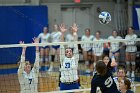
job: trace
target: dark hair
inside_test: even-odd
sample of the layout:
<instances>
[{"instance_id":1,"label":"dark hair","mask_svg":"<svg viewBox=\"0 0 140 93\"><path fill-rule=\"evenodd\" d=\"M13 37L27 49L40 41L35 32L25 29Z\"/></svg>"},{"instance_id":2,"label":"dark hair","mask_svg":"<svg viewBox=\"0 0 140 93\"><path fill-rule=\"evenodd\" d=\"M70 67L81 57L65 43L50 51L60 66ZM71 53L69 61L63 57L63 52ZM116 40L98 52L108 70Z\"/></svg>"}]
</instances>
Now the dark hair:
<instances>
[{"instance_id":1,"label":"dark hair","mask_svg":"<svg viewBox=\"0 0 140 93\"><path fill-rule=\"evenodd\" d=\"M101 34L101 33L102 32L98 30L98 31L95 32Z\"/></svg>"},{"instance_id":2,"label":"dark hair","mask_svg":"<svg viewBox=\"0 0 140 93\"><path fill-rule=\"evenodd\" d=\"M71 49L72 50L72 54L74 49L69 47L66 47L65 50L67 49Z\"/></svg>"},{"instance_id":3,"label":"dark hair","mask_svg":"<svg viewBox=\"0 0 140 93\"><path fill-rule=\"evenodd\" d=\"M100 61L99 60L96 64L96 69L98 73L102 76L104 76L105 75L107 71L107 67L104 62Z\"/></svg>"},{"instance_id":4,"label":"dark hair","mask_svg":"<svg viewBox=\"0 0 140 93\"><path fill-rule=\"evenodd\" d=\"M113 28L112 33L115 31L117 34L118 36L118 32L115 28L114 30Z\"/></svg>"},{"instance_id":5,"label":"dark hair","mask_svg":"<svg viewBox=\"0 0 140 93\"><path fill-rule=\"evenodd\" d=\"M119 70L123 70L126 74L126 71L124 67L120 66L120 68L119 66L117 72L119 72Z\"/></svg>"},{"instance_id":6,"label":"dark hair","mask_svg":"<svg viewBox=\"0 0 140 93\"><path fill-rule=\"evenodd\" d=\"M124 83L127 87L127 91L129 89L131 89L131 83L129 79L128 78L124 78Z\"/></svg>"},{"instance_id":7,"label":"dark hair","mask_svg":"<svg viewBox=\"0 0 140 93\"><path fill-rule=\"evenodd\" d=\"M128 30L130 27L133 31L135 29L133 28L135 27L132 26L128 27Z\"/></svg>"},{"instance_id":8,"label":"dark hair","mask_svg":"<svg viewBox=\"0 0 140 93\"><path fill-rule=\"evenodd\" d=\"M65 50L67 49L71 49L73 52L74 49L70 47L66 47Z\"/></svg>"},{"instance_id":9,"label":"dark hair","mask_svg":"<svg viewBox=\"0 0 140 93\"><path fill-rule=\"evenodd\" d=\"M90 30L91 29L87 28L86 27L85 32L88 31L90 32Z\"/></svg>"},{"instance_id":10,"label":"dark hair","mask_svg":"<svg viewBox=\"0 0 140 93\"><path fill-rule=\"evenodd\" d=\"M102 59L104 59L104 57L109 57L109 55L107 55L103 54Z\"/></svg>"},{"instance_id":11,"label":"dark hair","mask_svg":"<svg viewBox=\"0 0 140 93\"><path fill-rule=\"evenodd\" d=\"M105 57L108 57L109 59L109 63L108 61L107 68L109 69L113 69L111 66L111 62L112 62L110 57L108 56L110 55L103 55L102 58L103 61Z\"/></svg>"}]
</instances>

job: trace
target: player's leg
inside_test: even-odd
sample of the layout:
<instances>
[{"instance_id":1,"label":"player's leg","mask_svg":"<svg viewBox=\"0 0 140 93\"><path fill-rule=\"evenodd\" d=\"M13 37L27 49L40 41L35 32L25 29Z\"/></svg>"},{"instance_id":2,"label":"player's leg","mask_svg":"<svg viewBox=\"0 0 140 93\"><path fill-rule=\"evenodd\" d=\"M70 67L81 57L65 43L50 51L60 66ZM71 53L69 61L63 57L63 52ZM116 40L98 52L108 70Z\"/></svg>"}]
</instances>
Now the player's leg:
<instances>
[{"instance_id":1,"label":"player's leg","mask_svg":"<svg viewBox=\"0 0 140 93\"><path fill-rule=\"evenodd\" d=\"M95 52L93 55L94 55L94 59L93 66L93 77L96 71L95 68L97 60L98 62L99 56L96 56Z\"/></svg>"},{"instance_id":2,"label":"player's leg","mask_svg":"<svg viewBox=\"0 0 140 93\"><path fill-rule=\"evenodd\" d=\"M94 53L93 56L94 60L93 65L94 70L95 68L95 66L97 61L97 57Z\"/></svg>"},{"instance_id":3,"label":"player's leg","mask_svg":"<svg viewBox=\"0 0 140 93\"><path fill-rule=\"evenodd\" d=\"M135 77L135 72L136 62L135 61L136 57L136 53L130 53L131 59L131 68L132 70L131 77Z\"/></svg>"},{"instance_id":4,"label":"player's leg","mask_svg":"<svg viewBox=\"0 0 140 93\"><path fill-rule=\"evenodd\" d=\"M40 50L40 68L43 64L44 54L45 49L44 51L44 47L41 47Z\"/></svg>"},{"instance_id":5,"label":"player's leg","mask_svg":"<svg viewBox=\"0 0 140 93\"><path fill-rule=\"evenodd\" d=\"M48 71L52 71L53 69L53 65L55 60L55 56L56 50L55 46L52 46L52 53L51 58L50 67Z\"/></svg>"},{"instance_id":6,"label":"player's leg","mask_svg":"<svg viewBox=\"0 0 140 93\"><path fill-rule=\"evenodd\" d=\"M45 49L45 68L46 70L48 65L49 59L49 51L50 49L48 45Z\"/></svg>"},{"instance_id":7,"label":"player's leg","mask_svg":"<svg viewBox=\"0 0 140 93\"><path fill-rule=\"evenodd\" d=\"M92 57L92 50L91 50L87 52L87 57L89 61L89 65L90 73L93 69L92 64L93 64Z\"/></svg>"},{"instance_id":8,"label":"player's leg","mask_svg":"<svg viewBox=\"0 0 140 93\"><path fill-rule=\"evenodd\" d=\"M87 51L84 51L83 49L83 57L85 62L86 72L86 73L90 73L89 66L88 55Z\"/></svg>"},{"instance_id":9,"label":"player's leg","mask_svg":"<svg viewBox=\"0 0 140 93\"><path fill-rule=\"evenodd\" d=\"M119 65L119 60L120 50L116 51L114 54L116 63ZM118 67L115 67L115 73L117 71Z\"/></svg>"},{"instance_id":10,"label":"player's leg","mask_svg":"<svg viewBox=\"0 0 140 93\"><path fill-rule=\"evenodd\" d=\"M60 45L58 45L57 48L56 53L57 51L57 60L59 63L60 58L59 54L60 56Z\"/></svg>"},{"instance_id":11,"label":"player's leg","mask_svg":"<svg viewBox=\"0 0 140 93\"><path fill-rule=\"evenodd\" d=\"M129 78L130 74L130 69L131 71L130 66L130 61L131 57L130 59L130 54L131 53L127 52L124 54L126 55L125 59L126 63L126 69L127 73L126 74Z\"/></svg>"}]
</instances>

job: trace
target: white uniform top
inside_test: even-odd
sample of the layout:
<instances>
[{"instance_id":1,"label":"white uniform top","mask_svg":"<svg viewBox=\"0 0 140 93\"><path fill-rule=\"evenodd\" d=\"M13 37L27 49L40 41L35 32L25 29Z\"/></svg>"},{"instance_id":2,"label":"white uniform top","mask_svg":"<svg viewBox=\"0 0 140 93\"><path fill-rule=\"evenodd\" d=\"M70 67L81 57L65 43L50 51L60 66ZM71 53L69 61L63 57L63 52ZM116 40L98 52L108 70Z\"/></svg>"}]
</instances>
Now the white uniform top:
<instances>
[{"instance_id":1,"label":"white uniform top","mask_svg":"<svg viewBox=\"0 0 140 93\"><path fill-rule=\"evenodd\" d=\"M93 42L95 43L93 43L93 47L92 50L93 48L93 53L97 56L101 56L103 54L104 44L103 42L94 42L94 41L99 41L95 38L94 38ZM98 40L102 40L104 39L100 39Z\"/></svg>"},{"instance_id":2,"label":"white uniform top","mask_svg":"<svg viewBox=\"0 0 140 93\"><path fill-rule=\"evenodd\" d=\"M50 33L44 34L45 33L40 33L38 36L39 39L41 39L41 43L46 43L50 41Z\"/></svg>"},{"instance_id":3,"label":"white uniform top","mask_svg":"<svg viewBox=\"0 0 140 93\"><path fill-rule=\"evenodd\" d=\"M136 52L137 50L137 48L135 44L136 44L136 41L129 41L125 43L126 45L126 52ZM126 35L125 38L127 40L136 40L137 39L137 35L135 34L131 35Z\"/></svg>"},{"instance_id":4,"label":"white uniform top","mask_svg":"<svg viewBox=\"0 0 140 93\"><path fill-rule=\"evenodd\" d=\"M68 42L74 42L75 40L74 41L74 36L71 34L67 34L66 37L65 41ZM73 48L74 48L74 45L73 44L69 44L68 47ZM79 37L75 38L78 39L78 38Z\"/></svg>"},{"instance_id":5,"label":"white uniform top","mask_svg":"<svg viewBox=\"0 0 140 93\"><path fill-rule=\"evenodd\" d=\"M60 46L60 58L61 66L60 70L61 74L60 81L63 82L72 82L78 80L78 64L79 58L78 47L75 43L74 48L73 54L74 52L74 54L72 58L67 58L65 55L65 50L63 45Z\"/></svg>"},{"instance_id":6,"label":"white uniform top","mask_svg":"<svg viewBox=\"0 0 140 93\"><path fill-rule=\"evenodd\" d=\"M120 48L120 42L111 42L110 49L111 52L115 52L119 50ZM113 37L115 36L109 36L108 39L109 40L121 39L123 38L119 36Z\"/></svg>"},{"instance_id":7,"label":"white uniform top","mask_svg":"<svg viewBox=\"0 0 140 93\"><path fill-rule=\"evenodd\" d=\"M61 40L61 32L57 31L58 32L52 32L51 35L52 42L60 42Z\"/></svg>"},{"instance_id":8,"label":"white uniform top","mask_svg":"<svg viewBox=\"0 0 140 93\"><path fill-rule=\"evenodd\" d=\"M82 49L85 51L90 51L88 50L92 49L92 44L88 43L84 44L81 44ZM93 41L94 37L95 36L91 35L88 37L85 35L83 35L81 39L81 41L88 41L86 42L91 41Z\"/></svg>"},{"instance_id":9,"label":"white uniform top","mask_svg":"<svg viewBox=\"0 0 140 93\"><path fill-rule=\"evenodd\" d=\"M39 53L36 53L36 59L34 65L34 66L29 74L28 74L24 71L25 61L25 57L21 55L21 60L20 65L18 69L18 78L20 85L20 90L21 88L20 93L38 93L38 82L39 68Z\"/></svg>"}]
</instances>

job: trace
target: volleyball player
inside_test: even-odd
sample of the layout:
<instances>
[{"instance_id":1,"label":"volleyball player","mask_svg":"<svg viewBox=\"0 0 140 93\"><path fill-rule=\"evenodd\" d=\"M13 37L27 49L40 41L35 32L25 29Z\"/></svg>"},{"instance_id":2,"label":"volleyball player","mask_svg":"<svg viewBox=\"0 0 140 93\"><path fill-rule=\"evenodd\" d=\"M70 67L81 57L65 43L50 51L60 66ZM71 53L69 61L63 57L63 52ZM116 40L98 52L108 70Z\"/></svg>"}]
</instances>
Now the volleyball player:
<instances>
[{"instance_id":1,"label":"volleyball player","mask_svg":"<svg viewBox=\"0 0 140 93\"><path fill-rule=\"evenodd\" d=\"M127 42L126 43L126 63L127 75L129 78L130 74L131 69L132 70L131 75L131 77L135 77L135 71L136 61L135 63L136 55L137 48L136 45L136 41L133 41L137 39L137 35L135 34L134 33L134 29L131 27L128 28L128 33L125 37L126 40L132 40Z\"/></svg>"},{"instance_id":2,"label":"volleyball player","mask_svg":"<svg viewBox=\"0 0 140 93\"><path fill-rule=\"evenodd\" d=\"M61 63L60 70L60 90L68 90L75 89L79 89L78 78L78 65L79 57L78 48L77 44L74 44L74 48L73 49L68 47L64 48L66 47L63 45L60 46L60 65ZM64 32L67 30L63 27L60 27L61 33L62 33L61 38L62 43L64 40ZM73 27L74 31L75 31L73 35L75 35L74 41L75 40L76 40L77 31L77 27Z\"/></svg>"},{"instance_id":3,"label":"volleyball player","mask_svg":"<svg viewBox=\"0 0 140 93\"><path fill-rule=\"evenodd\" d=\"M81 44L81 46L82 50L85 63L86 67L86 73L90 73L89 65L90 65L92 53L92 44L88 43L86 44ZM93 41L94 37L94 36L90 34L90 29L88 28L86 29L85 30L85 35L82 36L81 41L88 41L86 42L90 41Z\"/></svg>"},{"instance_id":4,"label":"volleyball player","mask_svg":"<svg viewBox=\"0 0 140 93\"><path fill-rule=\"evenodd\" d=\"M97 73L98 74L95 74L91 82L91 93L96 93L97 86L98 87L99 87L102 93L120 93L117 88L116 84L113 79L112 73L108 70L107 71L107 67L104 62L100 61L99 60L96 64L96 68L95 66Z\"/></svg>"},{"instance_id":5,"label":"volleyball player","mask_svg":"<svg viewBox=\"0 0 140 93\"><path fill-rule=\"evenodd\" d=\"M43 46L41 47L40 48L40 59L41 65L42 65L44 57L45 57L45 64L46 66L48 61L49 63L49 54L50 46ZM41 39L41 43L47 44L46 43L50 42L50 33L48 33L48 28L46 27L43 28L43 33L40 33L38 36L39 42Z\"/></svg>"},{"instance_id":6,"label":"volleyball player","mask_svg":"<svg viewBox=\"0 0 140 93\"><path fill-rule=\"evenodd\" d=\"M33 68L31 68L31 64L30 63L25 61L25 57L26 47L23 47L22 50L21 60L18 70L18 78L20 85L20 93L38 93L38 83L39 67L39 48L40 47L36 46L36 57L35 62ZM34 42L37 43L39 42L38 39L34 39ZM24 44L25 43L21 41L20 44Z\"/></svg>"},{"instance_id":7,"label":"volleyball player","mask_svg":"<svg viewBox=\"0 0 140 93\"><path fill-rule=\"evenodd\" d=\"M125 78L119 82L119 86L121 93L134 93L131 89L131 83L129 79L127 78Z\"/></svg>"},{"instance_id":8,"label":"volleyball player","mask_svg":"<svg viewBox=\"0 0 140 93\"><path fill-rule=\"evenodd\" d=\"M56 55L57 57L57 61L59 59L60 45L52 45L52 54L51 58L52 62L51 61L50 67L48 71L52 71L53 69L53 63L55 60ZM54 26L54 30L51 34L51 42L53 43L60 42L61 38L61 32L59 30L59 26L55 24Z\"/></svg>"},{"instance_id":9,"label":"volleyball player","mask_svg":"<svg viewBox=\"0 0 140 93\"><path fill-rule=\"evenodd\" d=\"M113 55L115 56L116 62L119 62L119 58L120 50L120 42L110 42L110 56ZM122 39L122 37L118 36L118 32L115 30L113 30L112 33L112 35L108 37L108 41L109 40Z\"/></svg>"},{"instance_id":10,"label":"volleyball player","mask_svg":"<svg viewBox=\"0 0 140 93\"><path fill-rule=\"evenodd\" d=\"M95 34L95 38L93 40L94 44L93 42L93 44L92 48L93 52L93 56L94 60L93 66L95 67L96 63L98 60L102 60L103 51L104 47L104 43L100 42L98 42L97 41L102 40L104 39L101 39L100 34L101 36L101 32L99 31L98 30ZM95 43L94 41L96 41ZM94 73L93 72L93 74L94 74Z\"/></svg>"},{"instance_id":11,"label":"volleyball player","mask_svg":"<svg viewBox=\"0 0 140 93\"><path fill-rule=\"evenodd\" d=\"M107 67L107 70L111 72L113 75L114 69L114 67L118 66L117 65L116 61L115 60L114 56L113 55L110 59L109 55L103 55L102 63L103 61ZM101 93L101 91L99 87L97 87L97 93ZM96 72L95 74L97 74Z\"/></svg>"}]
</instances>

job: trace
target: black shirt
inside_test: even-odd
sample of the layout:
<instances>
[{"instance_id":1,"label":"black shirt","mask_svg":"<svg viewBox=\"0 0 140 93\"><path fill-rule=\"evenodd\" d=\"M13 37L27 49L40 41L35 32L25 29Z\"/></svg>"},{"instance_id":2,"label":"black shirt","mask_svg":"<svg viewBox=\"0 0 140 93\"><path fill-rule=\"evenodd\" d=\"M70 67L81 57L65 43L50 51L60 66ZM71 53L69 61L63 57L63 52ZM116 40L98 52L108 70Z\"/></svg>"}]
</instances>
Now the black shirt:
<instances>
[{"instance_id":1,"label":"black shirt","mask_svg":"<svg viewBox=\"0 0 140 93\"><path fill-rule=\"evenodd\" d=\"M96 88L99 87L101 88L99 89L103 92L101 93L120 93L117 88L116 84L113 79L111 72L108 70L106 74L106 75L103 76L96 74L94 76L91 83L91 93L96 93Z\"/></svg>"},{"instance_id":2,"label":"black shirt","mask_svg":"<svg viewBox=\"0 0 140 93\"><path fill-rule=\"evenodd\" d=\"M111 61L111 57L107 65L108 71L109 69L112 73L115 72L115 68L113 67L111 67L112 59Z\"/></svg>"}]
</instances>

